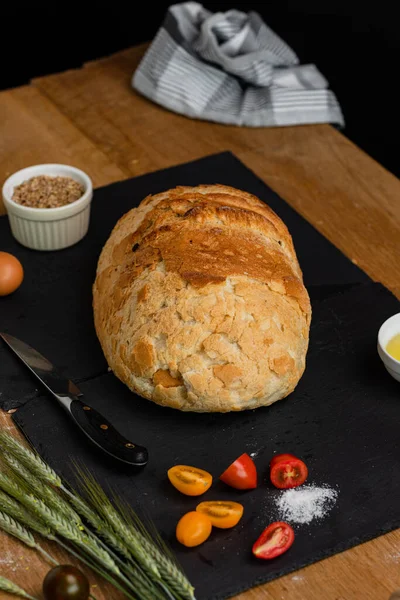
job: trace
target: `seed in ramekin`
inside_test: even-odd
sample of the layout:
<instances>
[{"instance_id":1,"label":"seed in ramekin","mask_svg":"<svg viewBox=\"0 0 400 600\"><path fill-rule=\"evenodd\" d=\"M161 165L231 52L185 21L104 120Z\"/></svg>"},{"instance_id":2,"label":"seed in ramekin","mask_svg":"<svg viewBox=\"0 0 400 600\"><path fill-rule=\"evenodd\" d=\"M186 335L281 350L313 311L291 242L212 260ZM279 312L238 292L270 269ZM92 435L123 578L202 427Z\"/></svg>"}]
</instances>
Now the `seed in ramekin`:
<instances>
[{"instance_id":1,"label":"seed in ramekin","mask_svg":"<svg viewBox=\"0 0 400 600\"><path fill-rule=\"evenodd\" d=\"M12 200L17 203L28 207L37 208L57 208L71 203L79 199L85 191L84 186L72 178L68 177L40 175L32 178L15 187L13 193Z\"/></svg>"}]
</instances>

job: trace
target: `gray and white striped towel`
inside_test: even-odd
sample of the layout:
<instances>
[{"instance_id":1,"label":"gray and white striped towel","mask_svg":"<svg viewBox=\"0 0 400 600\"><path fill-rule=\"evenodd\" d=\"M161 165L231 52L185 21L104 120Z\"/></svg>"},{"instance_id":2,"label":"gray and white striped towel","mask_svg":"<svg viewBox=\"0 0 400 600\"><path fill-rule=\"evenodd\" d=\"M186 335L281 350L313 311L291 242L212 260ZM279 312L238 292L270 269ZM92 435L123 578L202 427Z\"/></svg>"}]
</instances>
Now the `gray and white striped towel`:
<instances>
[{"instance_id":1,"label":"gray and white striped towel","mask_svg":"<svg viewBox=\"0 0 400 600\"><path fill-rule=\"evenodd\" d=\"M135 89L153 101L171 110L189 117L231 124L250 126L278 126L328 122L343 126L344 122L339 103L331 90L327 89L328 82L313 64L299 65L299 59L290 47L265 24L256 12L246 14L237 10L231 10L225 13L211 13L195 1L170 6L163 24L133 76L132 84Z\"/></svg>"}]
</instances>

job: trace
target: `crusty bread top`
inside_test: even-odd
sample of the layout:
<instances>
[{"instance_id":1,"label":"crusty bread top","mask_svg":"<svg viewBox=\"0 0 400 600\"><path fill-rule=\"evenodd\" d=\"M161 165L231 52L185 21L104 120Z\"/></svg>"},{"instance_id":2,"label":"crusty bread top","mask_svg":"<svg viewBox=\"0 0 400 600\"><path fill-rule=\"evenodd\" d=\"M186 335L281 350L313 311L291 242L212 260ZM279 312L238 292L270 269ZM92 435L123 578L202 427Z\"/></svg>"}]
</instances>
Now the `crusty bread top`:
<instances>
[{"instance_id":1,"label":"crusty bread top","mask_svg":"<svg viewBox=\"0 0 400 600\"><path fill-rule=\"evenodd\" d=\"M116 375L133 390L160 404L180 409L202 412L241 410L270 404L284 397L294 389L305 368L311 309L290 234L281 219L266 205L250 194L223 185L204 185L192 188L181 187L148 197L119 220L103 249L99 260L94 290L94 313L96 330L108 363Z\"/></svg>"},{"instance_id":2,"label":"crusty bread top","mask_svg":"<svg viewBox=\"0 0 400 600\"><path fill-rule=\"evenodd\" d=\"M113 243L109 247L105 246L99 262L97 286L101 289L102 281L109 286L110 269L118 268L118 280L113 283L122 291L146 269L156 268L160 261L164 263L166 271L176 273L195 287L201 287L210 283L220 283L231 275L244 275L268 285L275 292L295 298L304 313L310 315L309 297L302 281L302 275L290 235L284 223L270 208L254 196L231 187L219 185L202 185L195 188L181 186L162 194L147 197L138 208L129 212L119 220L111 236Z\"/></svg>"}]
</instances>

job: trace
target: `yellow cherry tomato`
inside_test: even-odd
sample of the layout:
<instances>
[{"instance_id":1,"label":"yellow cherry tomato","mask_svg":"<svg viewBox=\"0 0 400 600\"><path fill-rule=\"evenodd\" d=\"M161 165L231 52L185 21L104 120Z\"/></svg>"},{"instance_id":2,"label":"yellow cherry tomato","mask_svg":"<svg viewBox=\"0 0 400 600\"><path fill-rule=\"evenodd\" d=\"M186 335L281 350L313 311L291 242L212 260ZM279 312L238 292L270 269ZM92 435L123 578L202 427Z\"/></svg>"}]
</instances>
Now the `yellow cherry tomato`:
<instances>
[{"instance_id":1,"label":"yellow cherry tomato","mask_svg":"<svg viewBox=\"0 0 400 600\"><path fill-rule=\"evenodd\" d=\"M199 512L192 511L185 514L180 520L177 525L176 532L176 537L179 542L187 547L193 547L201 544L209 538L212 528L211 520L206 515Z\"/></svg>"},{"instance_id":2,"label":"yellow cherry tomato","mask_svg":"<svg viewBox=\"0 0 400 600\"><path fill-rule=\"evenodd\" d=\"M182 493L189 496L197 496L206 492L210 487L212 483L212 475L204 470L189 466L182 465L178 465L168 469L168 477L173 486Z\"/></svg>"},{"instance_id":3,"label":"yellow cherry tomato","mask_svg":"<svg viewBox=\"0 0 400 600\"><path fill-rule=\"evenodd\" d=\"M196 511L209 517L213 526L218 528L225 529L233 527L239 522L243 514L243 506L239 503L231 501L207 501L201 503L197 506Z\"/></svg>"}]
</instances>

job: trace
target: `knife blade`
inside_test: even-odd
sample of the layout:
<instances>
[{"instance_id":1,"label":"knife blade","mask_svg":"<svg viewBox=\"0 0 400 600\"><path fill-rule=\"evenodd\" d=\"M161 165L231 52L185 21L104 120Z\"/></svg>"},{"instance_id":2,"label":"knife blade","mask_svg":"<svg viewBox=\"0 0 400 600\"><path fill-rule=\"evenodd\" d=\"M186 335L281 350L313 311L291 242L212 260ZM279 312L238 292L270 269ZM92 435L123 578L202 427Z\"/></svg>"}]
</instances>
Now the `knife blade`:
<instances>
[{"instance_id":1,"label":"knife blade","mask_svg":"<svg viewBox=\"0 0 400 600\"><path fill-rule=\"evenodd\" d=\"M31 346L9 334L0 332L0 336L8 346L28 368L51 394L63 407L82 432L89 438L91 442L116 459L134 466L145 466L148 461L148 453L146 448L130 441L120 434L108 420L92 407L82 400L83 394L76 385L61 374L54 365Z\"/></svg>"}]
</instances>

